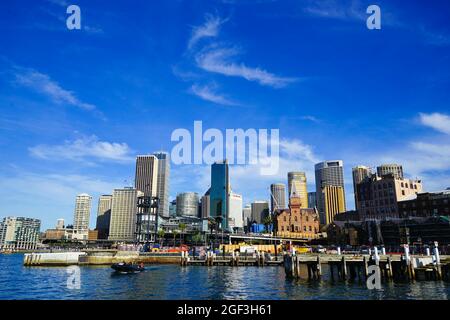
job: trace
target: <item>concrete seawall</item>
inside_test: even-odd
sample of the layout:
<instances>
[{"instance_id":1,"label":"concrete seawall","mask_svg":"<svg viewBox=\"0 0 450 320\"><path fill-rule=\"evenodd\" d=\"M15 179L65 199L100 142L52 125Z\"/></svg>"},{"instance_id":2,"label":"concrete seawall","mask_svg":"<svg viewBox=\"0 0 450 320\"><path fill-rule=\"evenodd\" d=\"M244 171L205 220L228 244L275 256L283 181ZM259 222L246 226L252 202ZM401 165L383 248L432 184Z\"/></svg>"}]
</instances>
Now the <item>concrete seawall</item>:
<instances>
[{"instance_id":1,"label":"concrete seawall","mask_svg":"<svg viewBox=\"0 0 450 320\"><path fill-rule=\"evenodd\" d=\"M130 262L150 264L179 264L181 255L177 253L141 253L134 251L102 250L104 251L71 252L43 253L37 253L25 254L23 264L26 266L56 266L79 265L110 265L114 263L124 262Z\"/></svg>"}]
</instances>

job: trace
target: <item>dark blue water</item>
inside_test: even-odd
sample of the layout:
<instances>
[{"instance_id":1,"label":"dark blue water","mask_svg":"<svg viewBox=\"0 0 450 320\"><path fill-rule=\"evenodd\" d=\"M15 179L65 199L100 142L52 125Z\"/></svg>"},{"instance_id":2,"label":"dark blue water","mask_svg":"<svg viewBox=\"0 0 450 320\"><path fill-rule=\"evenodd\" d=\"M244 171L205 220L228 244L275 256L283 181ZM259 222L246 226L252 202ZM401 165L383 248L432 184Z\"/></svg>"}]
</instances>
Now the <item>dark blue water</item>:
<instances>
[{"instance_id":1,"label":"dark blue water","mask_svg":"<svg viewBox=\"0 0 450 320\"><path fill-rule=\"evenodd\" d=\"M240 267L236 268L226 267L212 267L192 266L183 268L176 265L150 265L145 273L126 275L114 274L109 267L80 267L80 289L67 289L67 267L22 267L23 255L16 254L12 255L0 255L0 299L296 299L300 300L309 299L449 299L450 295L450 284L442 282L417 282L410 284L383 284L382 290L368 290L364 283L333 283L325 279L319 282L297 281L286 280L283 267Z\"/></svg>"}]
</instances>

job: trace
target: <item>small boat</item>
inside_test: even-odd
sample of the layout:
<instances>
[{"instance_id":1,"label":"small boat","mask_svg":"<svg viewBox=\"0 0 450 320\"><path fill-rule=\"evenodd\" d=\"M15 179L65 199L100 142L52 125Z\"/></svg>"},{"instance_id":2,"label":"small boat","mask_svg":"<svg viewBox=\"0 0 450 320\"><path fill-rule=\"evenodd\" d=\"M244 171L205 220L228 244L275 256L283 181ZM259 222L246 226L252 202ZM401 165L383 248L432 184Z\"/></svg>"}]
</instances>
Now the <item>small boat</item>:
<instances>
[{"instance_id":1,"label":"small boat","mask_svg":"<svg viewBox=\"0 0 450 320\"><path fill-rule=\"evenodd\" d=\"M142 263L141 265L134 264L120 263L116 263L111 266L111 268L117 272L126 274L129 273L137 273L141 272L145 270L145 268Z\"/></svg>"}]
</instances>

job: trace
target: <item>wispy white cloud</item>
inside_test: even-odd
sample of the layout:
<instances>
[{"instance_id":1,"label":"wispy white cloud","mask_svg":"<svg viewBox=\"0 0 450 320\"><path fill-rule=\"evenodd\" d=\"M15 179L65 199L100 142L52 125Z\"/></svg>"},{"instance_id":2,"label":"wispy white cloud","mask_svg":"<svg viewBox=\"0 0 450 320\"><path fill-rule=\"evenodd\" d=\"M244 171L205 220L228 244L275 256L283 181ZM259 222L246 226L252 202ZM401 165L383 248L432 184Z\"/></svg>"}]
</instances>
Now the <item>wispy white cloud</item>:
<instances>
[{"instance_id":1,"label":"wispy white cloud","mask_svg":"<svg viewBox=\"0 0 450 320\"><path fill-rule=\"evenodd\" d=\"M15 215L23 215L25 211L27 216L34 217L41 219L43 224L43 229L54 226L57 218L64 218L67 224L71 224L73 220L73 212L76 195L80 193L87 193L94 197L91 207L96 208L96 198L102 194L110 194L114 188L118 188L123 187L123 181L117 178L94 176L75 174L53 173L36 173L24 171L23 168L17 168L17 174L6 174L0 173L0 198L3 202L0 212L0 216ZM95 208L91 213L91 226L95 226Z\"/></svg>"},{"instance_id":2,"label":"wispy white cloud","mask_svg":"<svg viewBox=\"0 0 450 320\"><path fill-rule=\"evenodd\" d=\"M53 80L47 75L34 70L24 69L21 68L15 72L15 83L28 88L45 95L58 104L68 104L85 110L92 111L96 109L96 106L92 104L84 102L78 99L74 93L61 87L57 82Z\"/></svg>"},{"instance_id":3,"label":"wispy white cloud","mask_svg":"<svg viewBox=\"0 0 450 320\"><path fill-rule=\"evenodd\" d=\"M429 127L446 134L450 134L450 116L440 113L434 113L428 114L424 113L420 113L419 115L419 119L421 123L422 124Z\"/></svg>"},{"instance_id":4,"label":"wispy white cloud","mask_svg":"<svg viewBox=\"0 0 450 320\"><path fill-rule=\"evenodd\" d=\"M232 101L227 98L226 97L215 92L215 86L213 87L207 85L203 86L202 86L195 84L191 86L191 93L206 101L212 102L218 104L230 106L235 106L239 104L237 103Z\"/></svg>"},{"instance_id":5,"label":"wispy white cloud","mask_svg":"<svg viewBox=\"0 0 450 320\"><path fill-rule=\"evenodd\" d=\"M306 116L301 116L300 119L310 121L316 123L320 123L321 121L321 120L314 116L310 115L304 115Z\"/></svg>"},{"instance_id":6,"label":"wispy white cloud","mask_svg":"<svg viewBox=\"0 0 450 320\"><path fill-rule=\"evenodd\" d=\"M262 85L277 88L283 87L295 81L297 79L278 76L263 69L259 68L254 68L246 66L244 63L235 63L232 58L235 58L240 52L235 48L210 48L197 54L196 59L197 65L202 69L211 72L233 77L240 77L250 81L255 81Z\"/></svg>"},{"instance_id":7,"label":"wispy white cloud","mask_svg":"<svg viewBox=\"0 0 450 320\"><path fill-rule=\"evenodd\" d=\"M61 145L39 145L29 148L29 151L31 155L37 158L49 160L69 160L85 162L92 165L92 159L103 161L130 162L134 160L131 155L132 151L126 143L118 143L114 142L100 141L94 134L93 136L80 138L73 141L66 141Z\"/></svg>"},{"instance_id":8,"label":"wispy white cloud","mask_svg":"<svg viewBox=\"0 0 450 320\"><path fill-rule=\"evenodd\" d=\"M220 30L220 26L228 20L218 17L211 14L205 14L205 21L203 25L197 26L193 28L191 36L188 43L188 48L190 49L196 45L201 39L206 38L210 38L218 36Z\"/></svg>"},{"instance_id":9,"label":"wispy white cloud","mask_svg":"<svg viewBox=\"0 0 450 320\"><path fill-rule=\"evenodd\" d=\"M307 2L303 9L305 13L311 15L326 18L358 20L363 20L367 19L366 10L359 2L354 0L349 2L348 1L326 0L321 0L317 1L307 1Z\"/></svg>"}]
</instances>

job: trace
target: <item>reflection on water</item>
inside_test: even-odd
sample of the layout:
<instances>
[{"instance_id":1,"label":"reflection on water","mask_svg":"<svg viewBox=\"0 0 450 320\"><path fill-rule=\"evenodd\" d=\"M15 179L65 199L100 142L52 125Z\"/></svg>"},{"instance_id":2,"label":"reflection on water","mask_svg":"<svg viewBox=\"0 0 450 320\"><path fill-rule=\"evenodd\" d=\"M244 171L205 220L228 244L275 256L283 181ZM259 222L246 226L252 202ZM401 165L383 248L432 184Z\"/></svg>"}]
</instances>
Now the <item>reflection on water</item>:
<instances>
[{"instance_id":1,"label":"reflection on water","mask_svg":"<svg viewBox=\"0 0 450 320\"><path fill-rule=\"evenodd\" d=\"M292 280L286 279L282 267L241 267L235 268L226 266L214 267L191 266L182 268L177 265L150 265L144 273L125 275L115 273L108 267L81 267L81 290L68 290L66 284L68 275L65 267L22 267L23 255L0 255L0 299L247 299L295 299L299 300L314 299L448 299L450 292L450 284L442 282L417 282L410 284L384 283L382 290L368 290L364 283L356 281L351 283L333 282L329 279L326 265L323 269L324 276L322 281Z\"/></svg>"}]
</instances>

